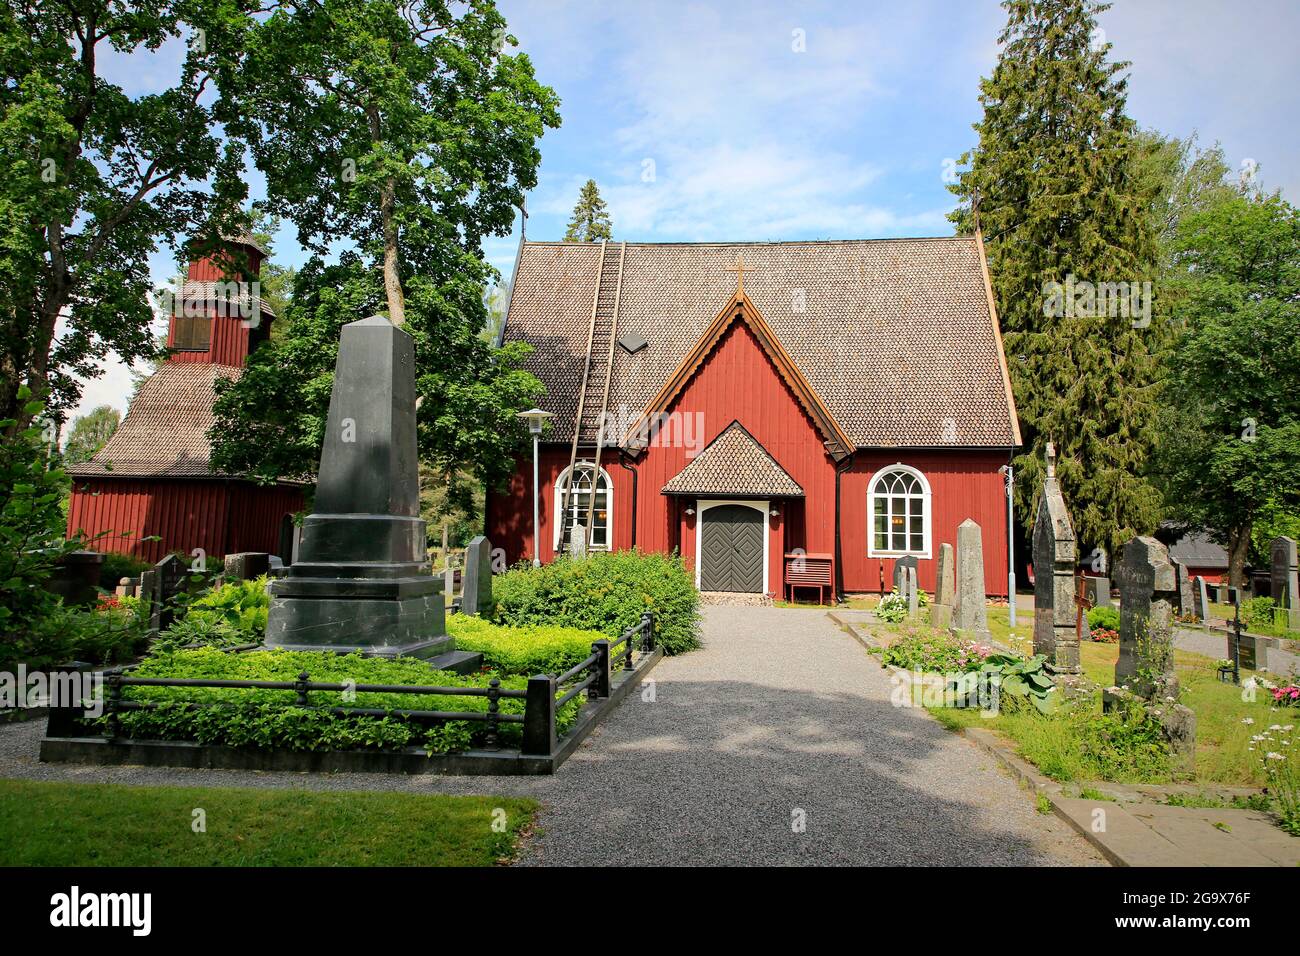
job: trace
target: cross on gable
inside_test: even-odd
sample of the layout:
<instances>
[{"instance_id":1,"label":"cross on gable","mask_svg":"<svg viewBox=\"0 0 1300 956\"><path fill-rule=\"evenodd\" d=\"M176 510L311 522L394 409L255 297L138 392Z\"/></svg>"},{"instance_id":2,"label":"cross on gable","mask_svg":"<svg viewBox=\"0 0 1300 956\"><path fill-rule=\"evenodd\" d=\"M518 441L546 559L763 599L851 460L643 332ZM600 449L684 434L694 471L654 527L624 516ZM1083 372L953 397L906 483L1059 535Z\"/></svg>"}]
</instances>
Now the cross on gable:
<instances>
[{"instance_id":1,"label":"cross on gable","mask_svg":"<svg viewBox=\"0 0 1300 956\"><path fill-rule=\"evenodd\" d=\"M740 296L744 294L743 281L743 274L748 271L754 271L754 267L745 267L743 259L743 255L738 253L736 263L732 266L726 267L724 271L735 272L737 275L737 286L736 295Z\"/></svg>"}]
</instances>

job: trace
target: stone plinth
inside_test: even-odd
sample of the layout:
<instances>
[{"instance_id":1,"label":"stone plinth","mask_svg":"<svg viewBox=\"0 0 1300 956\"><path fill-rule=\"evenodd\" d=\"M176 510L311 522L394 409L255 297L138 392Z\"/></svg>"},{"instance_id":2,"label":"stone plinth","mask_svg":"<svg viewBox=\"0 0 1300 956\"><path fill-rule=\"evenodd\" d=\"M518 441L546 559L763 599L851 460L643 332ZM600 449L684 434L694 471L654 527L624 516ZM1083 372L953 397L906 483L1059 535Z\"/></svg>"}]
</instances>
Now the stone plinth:
<instances>
[{"instance_id":1,"label":"stone plinth","mask_svg":"<svg viewBox=\"0 0 1300 956\"><path fill-rule=\"evenodd\" d=\"M298 560L272 586L266 645L298 650L357 651L370 655L431 657L455 648L446 632L441 580L433 576L427 559L425 523L419 516L413 340L383 317L377 316L343 326L313 514L304 521Z\"/></svg>"}]
</instances>

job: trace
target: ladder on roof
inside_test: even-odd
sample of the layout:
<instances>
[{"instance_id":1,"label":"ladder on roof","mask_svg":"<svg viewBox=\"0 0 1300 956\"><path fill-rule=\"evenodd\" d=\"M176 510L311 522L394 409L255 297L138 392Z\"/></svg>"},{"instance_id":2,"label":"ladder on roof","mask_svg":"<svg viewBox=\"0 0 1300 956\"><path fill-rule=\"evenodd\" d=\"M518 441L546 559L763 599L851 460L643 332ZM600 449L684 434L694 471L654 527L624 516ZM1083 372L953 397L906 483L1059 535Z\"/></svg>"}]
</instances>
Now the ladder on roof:
<instances>
[{"instance_id":1,"label":"ladder on roof","mask_svg":"<svg viewBox=\"0 0 1300 956\"><path fill-rule=\"evenodd\" d=\"M567 548L572 530L570 523L579 446L586 435L596 432L595 468L590 485L587 504L587 520L584 525L585 545L589 545L607 424L605 420L608 403L615 349L626 242L620 243L616 249L613 243L602 242L595 294L593 298L586 356L574 425L561 520L561 548Z\"/></svg>"}]
</instances>

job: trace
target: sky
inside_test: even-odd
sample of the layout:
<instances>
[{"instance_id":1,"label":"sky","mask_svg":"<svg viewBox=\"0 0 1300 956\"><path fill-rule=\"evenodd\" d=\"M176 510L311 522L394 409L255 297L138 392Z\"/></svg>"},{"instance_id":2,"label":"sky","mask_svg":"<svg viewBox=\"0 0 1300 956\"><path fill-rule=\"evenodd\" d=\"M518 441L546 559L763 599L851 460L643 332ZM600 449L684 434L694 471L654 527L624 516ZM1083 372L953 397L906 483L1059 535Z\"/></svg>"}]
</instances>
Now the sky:
<instances>
[{"instance_id":1,"label":"sky","mask_svg":"<svg viewBox=\"0 0 1300 956\"><path fill-rule=\"evenodd\" d=\"M858 0L844 2L737 0L497 0L522 51L531 57L538 79L558 92L563 125L542 138L538 186L527 197L529 239L560 240L582 183L594 177L607 201L616 241L722 241L951 236L947 215L956 201L946 187L958 158L976 143L979 80L993 70L1005 15L995 0ZM1255 168L1262 186L1300 203L1300 60L1293 47L1300 30L1300 2L1288 0L1119 0L1098 21L1115 59L1130 61L1128 112L1142 127L1222 145L1233 168ZM107 77L133 96L165 87L174 75L179 50L165 47L156 53L119 56L108 61ZM103 403L124 411L131 392L129 369L111 358L102 377L88 381L77 415ZM518 220L512 234L486 240L486 256L508 279L521 233ZM288 226L275 238L275 260L298 265L305 257ZM175 275L176 264L166 249L150 260L156 284ZM249 176L253 199L261 195L263 183L255 172Z\"/></svg>"}]
</instances>

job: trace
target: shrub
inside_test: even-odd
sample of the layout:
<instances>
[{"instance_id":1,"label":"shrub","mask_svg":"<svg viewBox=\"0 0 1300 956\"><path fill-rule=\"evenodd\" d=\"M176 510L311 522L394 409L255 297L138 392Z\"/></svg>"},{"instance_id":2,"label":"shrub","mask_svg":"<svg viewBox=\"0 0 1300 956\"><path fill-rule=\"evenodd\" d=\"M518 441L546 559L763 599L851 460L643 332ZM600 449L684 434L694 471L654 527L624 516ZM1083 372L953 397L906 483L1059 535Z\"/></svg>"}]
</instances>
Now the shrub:
<instances>
[{"instance_id":1,"label":"shrub","mask_svg":"<svg viewBox=\"0 0 1300 956\"><path fill-rule=\"evenodd\" d=\"M1100 713L1092 706L1075 706L1067 717L1085 764L1093 768L1092 775L1098 779L1110 781L1157 782L1169 779L1173 771L1173 756L1160 724L1149 716L1140 704L1128 703Z\"/></svg>"},{"instance_id":2,"label":"shrub","mask_svg":"<svg viewBox=\"0 0 1300 956\"><path fill-rule=\"evenodd\" d=\"M599 553L578 560L566 556L539 568L523 564L494 579L497 622L513 626L550 625L597 631L612 639L639 623L643 612L655 613L657 642L669 654L683 653L699 646L699 595L680 557L631 552Z\"/></svg>"},{"instance_id":3,"label":"shrub","mask_svg":"<svg viewBox=\"0 0 1300 956\"><path fill-rule=\"evenodd\" d=\"M237 642L262 641L265 635L270 599L267 589L268 578L263 576L255 579L228 582L203 594L190 603L184 620L212 624L223 623L243 637L243 641Z\"/></svg>"},{"instance_id":4,"label":"shrub","mask_svg":"<svg viewBox=\"0 0 1300 956\"><path fill-rule=\"evenodd\" d=\"M395 714L384 717L333 715L320 707L349 706L387 710L404 709L462 711L487 711L486 697L359 693L345 704L338 692L312 692L307 707L297 706L293 691L176 687L127 687L122 697L162 704L156 709L121 711L119 717L124 733L138 739L194 740L207 744L316 751L338 749L395 749L422 744L430 753L462 751L482 742L487 727L479 721L456 721L427 725ZM201 649L160 654L144 661L132 676L277 681L293 681L305 670L315 682L464 687L486 686L487 676L466 677L431 669L426 662L409 658L386 659L315 652L294 652L276 649L238 653ZM556 725L562 734L571 726L580 706L581 695L560 709ZM498 732L503 743L518 745L522 725L502 722ZM525 707L523 699L501 699L500 712L520 715ZM525 689L526 677L502 677L503 689Z\"/></svg>"},{"instance_id":5,"label":"shrub","mask_svg":"<svg viewBox=\"0 0 1300 956\"><path fill-rule=\"evenodd\" d=\"M151 653L156 654L170 652L194 645L215 648L227 648L260 641L262 636L253 639L223 619L200 616L190 616L176 623L157 637L152 644Z\"/></svg>"},{"instance_id":6,"label":"shrub","mask_svg":"<svg viewBox=\"0 0 1300 956\"><path fill-rule=\"evenodd\" d=\"M474 616L457 614L447 617L447 632L455 638L458 649L483 653L486 666L503 674L530 676L542 673L556 675L568 670L589 656L592 643L605 637L601 632L556 626L509 627L496 624Z\"/></svg>"},{"instance_id":7,"label":"shrub","mask_svg":"<svg viewBox=\"0 0 1300 956\"><path fill-rule=\"evenodd\" d=\"M954 637L948 633L927 629L915 629L905 633L903 637L886 648L882 655L882 663L910 670L919 670L925 672L952 673L979 669L992 652L990 647Z\"/></svg>"},{"instance_id":8,"label":"shrub","mask_svg":"<svg viewBox=\"0 0 1300 956\"><path fill-rule=\"evenodd\" d=\"M1253 597L1242 604L1241 611L1242 624L1246 627L1256 627L1271 628L1274 624L1274 609L1276 605L1275 599L1268 597Z\"/></svg>"},{"instance_id":9,"label":"shrub","mask_svg":"<svg viewBox=\"0 0 1300 956\"><path fill-rule=\"evenodd\" d=\"M1118 609L1110 606L1097 606L1088 610L1087 615L1089 628L1094 631L1102 629L1118 632L1120 625L1120 615Z\"/></svg>"},{"instance_id":10,"label":"shrub","mask_svg":"<svg viewBox=\"0 0 1300 956\"><path fill-rule=\"evenodd\" d=\"M108 552L101 567L99 586L103 589L111 592L117 587L123 577L135 578L140 576L142 572L152 567L151 562L133 555L115 552Z\"/></svg>"},{"instance_id":11,"label":"shrub","mask_svg":"<svg viewBox=\"0 0 1300 956\"><path fill-rule=\"evenodd\" d=\"M0 670L13 671L20 662L31 668L50 668L78 660L97 665L121 664L132 661L147 639L148 625L143 606L137 601L123 601L102 610L69 607L56 600L41 617L24 630L10 635L0 646Z\"/></svg>"},{"instance_id":12,"label":"shrub","mask_svg":"<svg viewBox=\"0 0 1300 956\"><path fill-rule=\"evenodd\" d=\"M909 604L896 587L890 594L883 597L875 610L877 618L888 623L897 623L903 621L907 616L909 609ZM918 608L928 607L929 601L927 593L918 589Z\"/></svg>"}]
</instances>

